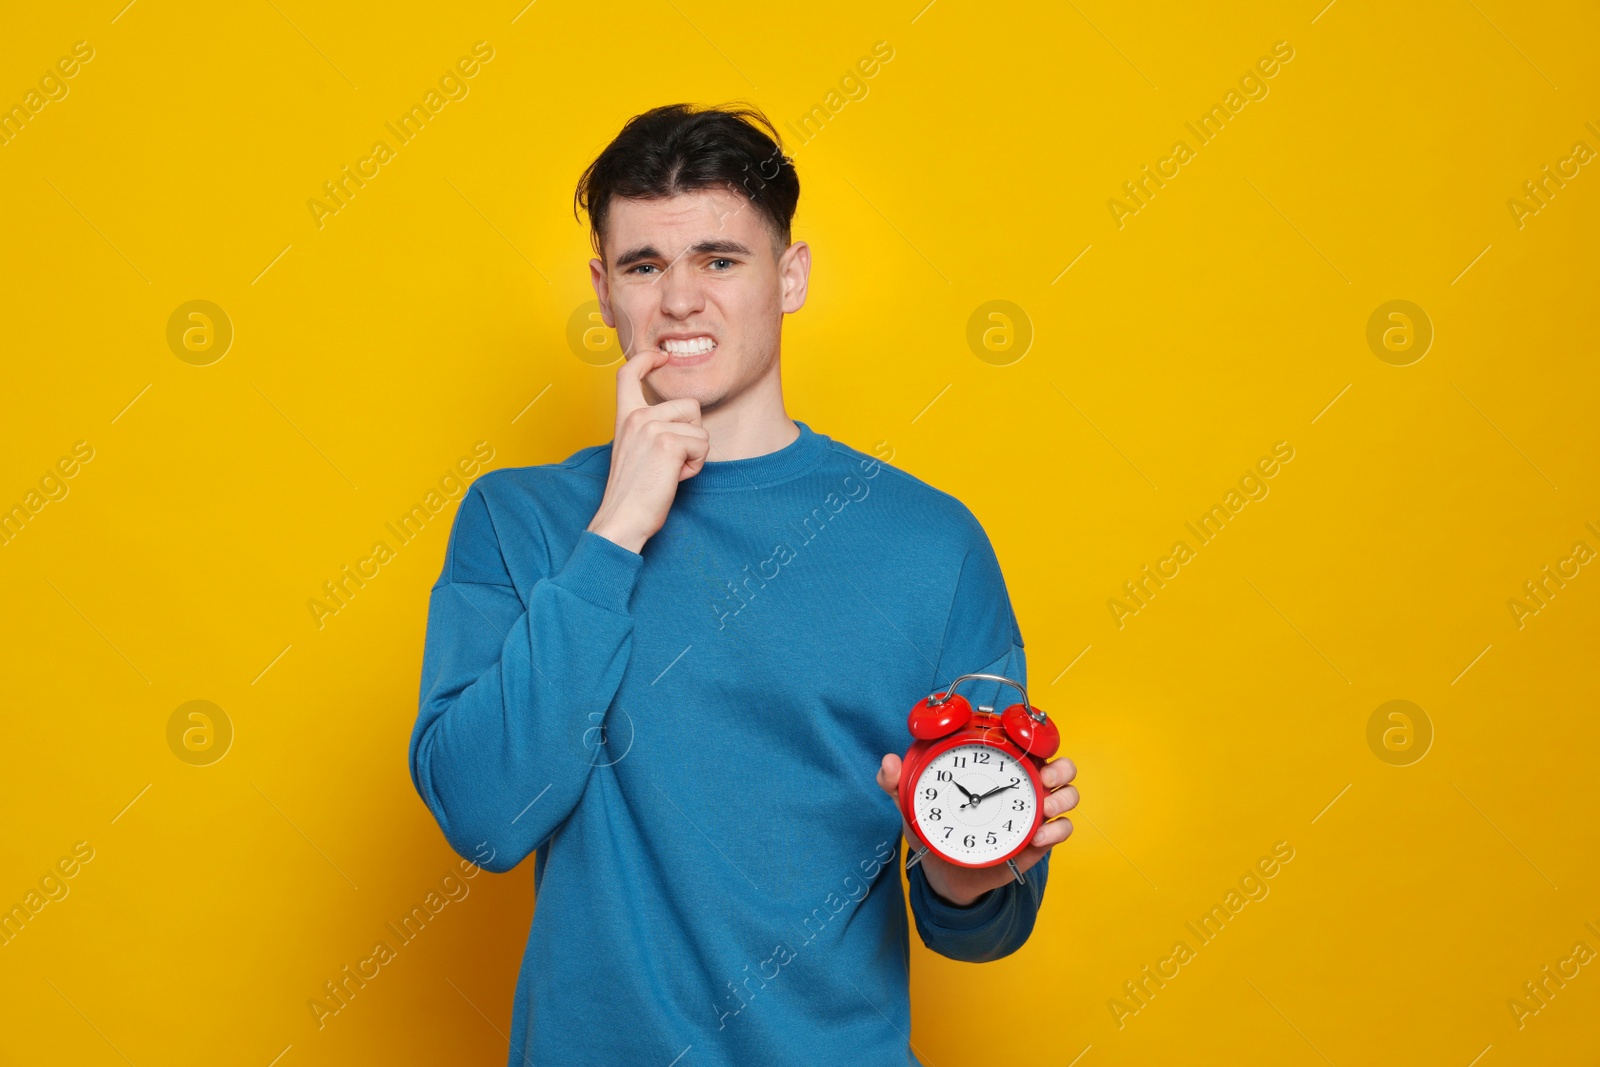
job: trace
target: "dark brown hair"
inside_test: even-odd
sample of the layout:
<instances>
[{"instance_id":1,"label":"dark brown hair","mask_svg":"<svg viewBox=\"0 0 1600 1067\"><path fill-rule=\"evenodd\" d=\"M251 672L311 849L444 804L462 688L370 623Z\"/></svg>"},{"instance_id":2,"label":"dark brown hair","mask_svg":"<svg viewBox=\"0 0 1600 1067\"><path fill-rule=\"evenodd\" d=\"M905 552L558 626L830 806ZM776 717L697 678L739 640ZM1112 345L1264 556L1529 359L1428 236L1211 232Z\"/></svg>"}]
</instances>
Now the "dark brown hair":
<instances>
[{"instance_id":1,"label":"dark brown hair","mask_svg":"<svg viewBox=\"0 0 1600 1067\"><path fill-rule=\"evenodd\" d=\"M581 208L589 213L593 249L603 258L604 236L612 197L651 201L705 188L729 188L745 198L766 218L779 250L788 246L801 186L791 159L782 152L780 135L764 114L753 105L735 104L698 108L690 103L661 106L633 117L579 178L574 200L575 218Z\"/></svg>"}]
</instances>

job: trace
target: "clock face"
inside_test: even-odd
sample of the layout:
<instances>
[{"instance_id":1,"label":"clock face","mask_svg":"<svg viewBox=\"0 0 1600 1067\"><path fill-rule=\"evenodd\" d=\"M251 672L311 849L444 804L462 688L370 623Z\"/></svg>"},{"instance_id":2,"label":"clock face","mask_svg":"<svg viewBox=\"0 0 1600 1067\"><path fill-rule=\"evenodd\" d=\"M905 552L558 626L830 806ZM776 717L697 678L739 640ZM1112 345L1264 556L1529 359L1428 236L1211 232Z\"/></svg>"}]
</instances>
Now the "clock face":
<instances>
[{"instance_id":1,"label":"clock face","mask_svg":"<svg viewBox=\"0 0 1600 1067\"><path fill-rule=\"evenodd\" d=\"M946 858L973 866L997 863L1018 849L1033 830L1038 800L1030 776L1009 754L992 746L976 743L953 746L930 761L923 769L915 786L914 807L916 825L935 850Z\"/></svg>"}]
</instances>

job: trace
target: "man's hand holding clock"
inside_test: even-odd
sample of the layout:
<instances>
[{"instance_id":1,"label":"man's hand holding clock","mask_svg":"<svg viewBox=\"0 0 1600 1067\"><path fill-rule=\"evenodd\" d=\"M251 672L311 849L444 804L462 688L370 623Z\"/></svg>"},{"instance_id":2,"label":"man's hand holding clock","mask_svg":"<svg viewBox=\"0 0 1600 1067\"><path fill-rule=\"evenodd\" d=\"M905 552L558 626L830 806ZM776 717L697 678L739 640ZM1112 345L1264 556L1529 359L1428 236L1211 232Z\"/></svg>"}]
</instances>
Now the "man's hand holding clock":
<instances>
[{"instance_id":1,"label":"man's hand holding clock","mask_svg":"<svg viewBox=\"0 0 1600 1067\"><path fill-rule=\"evenodd\" d=\"M1024 873L1033 866L1053 847L1069 837L1073 829L1071 821L1060 816L1076 807L1079 801L1078 788L1071 784L1077 772L1073 761L1064 757L1048 762L1039 773L1040 781L1049 792L1043 804L1043 821L1028 844L1013 860L1018 870ZM988 890L1001 887L1015 879L1011 868L1005 864L988 867L964 867L946 861L930 850L921 860L929 885L939 897L956 906L969 906ZM1001 782L980 793L975 793L960 782L950 781L966 799L957 809L972 809L973 814L987 810L988 806L1022 802L1010 800L1018 783ZM883 757L876 779L879 786L892 798L898 798L902 763L901 756L890 753ZM902 815L903 833L914 849L920 839Z\"/></svg>"}]
</instances>

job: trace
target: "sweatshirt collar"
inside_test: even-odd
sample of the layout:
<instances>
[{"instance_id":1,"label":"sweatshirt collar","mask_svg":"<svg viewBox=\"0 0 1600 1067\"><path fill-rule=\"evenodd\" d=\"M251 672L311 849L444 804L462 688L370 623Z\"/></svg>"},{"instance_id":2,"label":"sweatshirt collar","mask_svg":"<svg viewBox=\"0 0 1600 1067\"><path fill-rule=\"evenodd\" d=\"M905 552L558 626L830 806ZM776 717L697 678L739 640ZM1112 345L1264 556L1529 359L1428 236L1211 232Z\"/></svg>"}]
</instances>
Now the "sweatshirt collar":
<instances>
[{"instance_id":1,"label":"sweatshirt collar","mask_svg":"<svg viewBox=\"0 0 1600 1067\"><path fill-rule=\"evenodd\" d=\"M825 435L816 433L804 422L793 419L800 435L791 443L775 451L757 456L732 460L707 460L698 474L679 484L678 492L722 492L765 488L788 481L808 472L818 466L826 453L830 439Z\"/></svg>"}]
</instances>

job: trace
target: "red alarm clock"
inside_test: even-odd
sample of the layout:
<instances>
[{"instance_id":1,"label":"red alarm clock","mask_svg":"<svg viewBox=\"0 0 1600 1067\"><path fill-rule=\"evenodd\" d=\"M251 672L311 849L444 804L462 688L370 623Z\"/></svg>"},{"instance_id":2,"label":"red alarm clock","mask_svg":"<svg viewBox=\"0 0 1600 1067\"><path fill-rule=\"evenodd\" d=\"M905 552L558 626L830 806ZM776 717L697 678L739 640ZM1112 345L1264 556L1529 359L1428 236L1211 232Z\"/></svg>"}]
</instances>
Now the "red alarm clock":
<instances>
[{"instance_id":1,"label":"red alarm clock","mask_svg":"<svg viewBox=\"0 0 1600 1067\"><path fill-rule=\"evenodd\" d=\"M1025 882L1013 859L1028 845L1043 820L1043 805L1049 792L1038 773L1059 747L1059 732L1043 711L1030 705L1020 683L998 675L976 673L959 676L946 690L923 697L909 712L908 727L915 740L903 759L898 791L900 810L922 843L906 869L919 863L929 851L955 865L972 869L1008 864L1019 882ZM993 708L982 704L976 711L954 688L970 678L996 681L1016 688L1023 699L995 715Z\"/></svg>"}]
</instances>

